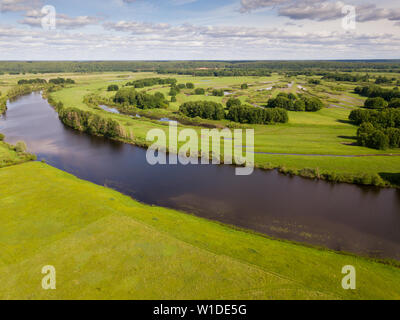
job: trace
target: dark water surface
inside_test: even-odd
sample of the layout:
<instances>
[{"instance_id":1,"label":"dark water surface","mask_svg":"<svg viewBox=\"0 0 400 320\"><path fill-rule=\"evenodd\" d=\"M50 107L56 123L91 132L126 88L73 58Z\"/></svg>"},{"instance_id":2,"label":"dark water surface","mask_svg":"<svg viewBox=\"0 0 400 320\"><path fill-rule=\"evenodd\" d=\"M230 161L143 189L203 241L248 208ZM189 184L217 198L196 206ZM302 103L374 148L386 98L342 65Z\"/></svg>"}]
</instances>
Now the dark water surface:
<instances>
[{"instance_id":1,"label":"dark water surface","mask_svg":"<svg viewBox=\"0 0 400 320\"><path fill-rule=\"evenodd\" d=\"M353 185L328 183L281 175L275 171L255 170L252 176L235 176L234 166L185 166L181 165L151 166L147 164L144 149L133 146L83 134L66 127L59 121L56 113L37 92L8 104L8 110L0 121L0 131L6 135L8 142L14 143L19 140L25 140L29 150L51 165L89 181L110 187L146 203L179 209L194 213L199 216L250 229L281 238L321 245L337 250L341 250L379 257L388 257L400 259L400 191L393 189L364 188Z\"/></svg>"}]
</instances>

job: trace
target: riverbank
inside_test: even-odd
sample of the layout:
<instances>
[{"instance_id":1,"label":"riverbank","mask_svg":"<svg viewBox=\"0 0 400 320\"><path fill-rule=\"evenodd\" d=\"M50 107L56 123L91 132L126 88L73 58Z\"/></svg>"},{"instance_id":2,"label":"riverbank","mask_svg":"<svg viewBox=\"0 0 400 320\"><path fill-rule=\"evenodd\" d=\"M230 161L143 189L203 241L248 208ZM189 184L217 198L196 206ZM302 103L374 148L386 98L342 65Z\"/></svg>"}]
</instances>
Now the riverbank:
<instances>
[{"instance_id":1,"label":"riverbank","mask_svg":"<svg viewBox=\"0 0 400 320\"><path fill-rule=\"evenodd\" d=\"M0 169L0 197L3 204L0 257L0 298L5 299L230 299L400 299L400 269L361 258L270 239L238 230L173 210L145 205L115 191L80 180L71 175L39 162L32 162ZM57 290L47 291L40 289L41 268L47 264L54 265L57 271ZM342 290L341 285L341 268L346 265L354 265L357 271L357 290Z\"/></svg>"}]
</instances>

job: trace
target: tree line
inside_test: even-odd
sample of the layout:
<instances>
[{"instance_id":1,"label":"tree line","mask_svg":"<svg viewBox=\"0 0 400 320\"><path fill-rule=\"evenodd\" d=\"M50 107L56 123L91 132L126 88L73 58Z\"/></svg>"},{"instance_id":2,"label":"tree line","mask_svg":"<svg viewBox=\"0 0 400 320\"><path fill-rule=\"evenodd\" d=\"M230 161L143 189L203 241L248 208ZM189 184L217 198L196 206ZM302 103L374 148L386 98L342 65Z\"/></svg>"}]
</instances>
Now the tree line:
<instances>
[{"instance_id":1,"label":"tree line","mask_svg":"<svg viewBox=\"0 0 400 320\"><path fill-rule=\"evenodd\" d=\"M118 122L110 118L103 118L96 114L89 111L83 111L79 109L75 108L64 108L61 102L56 105L57 111L59 115L60 120L66 125L77 130L95 135L105 136L109 138L124 137L124 131Z\"/></svg>"},{"instance_id":2,"label":"tree line","mask_svg":"<svg viewBox=\"0 0 400 320\"><path fill-rule=\"evenodd\" d=\"M298 72L309 72L315 74L319 73L323 70L333 72L351 72L355 71L370 72L400 72L400 60L386 60L376 61L366 60L364 61L85 61L8 61L0 62L0 73L18 74L31 73L67 73L76 72L80 73L101 72L157 72L161 74L173 73L206 76L266 76L273 72L279 71Z\"/></svg>"},{"instance_id":3,"label":"tree line","mask_svg":"<svg viewBox=\"0 0 400 320\"><path fill-rule=\"evenodd\" d=\"M395 148L400 147L400 109L390 108L392 109L375 110L355 109L350 113L349 118L353 123L360 126L357 132L357 141L359 145L371 148L384 150L390 148Z\"/></svg>"},{"instance_id":4,"label":"tree line","mask_svg":"<svg viewBox=\"0 0 400 320\"><path fill-rule=\"evenodd\" d=\"M369 75L367 74L364 75L344 73L329 73L325 75L324 75L323 79L328 80L332 80L346 82L357 82L361 81L365 82L369 80Z\"/></svg>"},{"instance_id":5,"label":"tree line","mask_svg":"<svg viewBox=\"0 0 400 320\"><path fill-rule=\"evenodd\" d=\"M258 108L248 105L242 105L238 99L230 99L227 104L228 112L226 113L222 104L209 101L201 101L187 102L181 105L179 109L180 113L192 118L199 117L204 119L219 120L226 119L235 122L253 124L288 123L288 115L286 110L279 108L269 109L260 107Z\"/></svg>"},{"instance_id":6,"label":"tree line","mask_svg":"<svg viewBox=\"0 0 400 320\"><path fill-rule=\"evenodd\" d=\"M47 84L47 82L45 79L37 78L35 79L22 79L18 81L18 85L35 84ZM60 78L50 79L48 83L53 84L75 84L75 82L73 79L67 78L67 79L58 77Z\"/></svg>"},{"instance_id":7,"label":"tree line","mask_svg":"<svg viewBox=\"0 0 400 320\"><path fill-rule=\"evenodd\" d=\"M175 85L177 82L177 80L173 78L144 78L146 79L141 79L126 83L125 87L126 86L132 86L136 88L141 88L153 86L158 85L162 85L166 84L171 85Z\"/></svg>"},{"instance_id":8,"label":"tree line","mask_svg":"<svg viewBox=\"0 0 400 320\"><path fill-rule=\"evenodd\" d=\"M389 102L393 99L396 98L400 98L400 92L399 88L389 89L383 88L379 86L375 85L370 85L368 86L362 86L364 87L359 86L355 88L354 92L362 96L370 98L380 97Z\"/></svg>"},{"instance_id":9,"label":"tree line","mask_svg":"<svg viewBox=\"0 0 400 320\"><path fill-rule=\"evenodd\" d=\"M315 112L322 109L324 106L323 102L319 98L313 97L302 96L298 98L295 94L291 93L285 93L281 92L283 93L279 93L277 97L269 99L267 106L269 108L280 108L291 111L300 111Z\"/></svg>"}]
</instances>

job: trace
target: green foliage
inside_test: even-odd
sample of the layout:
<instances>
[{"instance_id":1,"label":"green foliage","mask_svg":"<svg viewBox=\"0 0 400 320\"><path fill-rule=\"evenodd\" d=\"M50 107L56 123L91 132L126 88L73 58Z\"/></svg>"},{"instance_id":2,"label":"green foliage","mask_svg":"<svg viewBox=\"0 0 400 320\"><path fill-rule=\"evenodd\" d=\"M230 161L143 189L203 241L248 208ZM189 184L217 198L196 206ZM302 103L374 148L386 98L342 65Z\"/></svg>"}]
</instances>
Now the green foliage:
<instances>
[{"instance_id":1,"label":"green foliage","mask_svg":"<svg viewBox=\"0 0 400 320\"><path fill-rule=\"evenodd\" d=\"M225 117L225 113L222 104L217 103L210 101L197 101L193 102L187 102L181 105L179 111L183 114L191 118L199 117L205 119L220 120Z\"/></svg>"},{"instance_id":2,"label":"green foliage","mask_svg":"<svg viewBox=\"0 0 400 320\"><path fill-rule=\"evenodd\" d=\"M360 127L357 132L357 140L359 145L381 150L400 147L400 112L396 112L399 110L388 110L388 112L380 111L355 110L350 114L350 119L358 123L361 123ZM398 119L395 119L396 115Z\"/></svg>"},{"instance_id":3,"label":"green foliage","mask_svg":"<svg viewBox=\"0 0 400 320\"><path fill-rule=\"evenodd\" d=\"M126 86L132 86L136 88L141 88L153 86L158 85L165 85L163 84L175 85L177 82L177 80L173 78L144 78L146 79L141 79L130 82L127 83Z\"/></svg>"},{"instance_id":4,"label":"green foliage","mask_svg":"<svg viewBox=\"0 0 400 320\"><path fill-rule=\"evenodd\" d=\"M67 78L67 79L59 77L58 78L52 79L49 80L49 83L58 85L59 84L75 84L75 81L71 79Z\"/></svg>"},{"instance_id":5,"label":"green foliage","mask_svg":"<svg viewBox=\"0 0 400 320\"><path fill-rule=\"evenodd\" d=\"M213 90L212 91L212 95L215 96L224 96L224 90L222 89L215 89Z\"/></svg>"},{"instance_id":6,"label":"green foliage","mask_svg":"<svg viewBox=\"0 0 400 320\"><path fill-rule=\"evenodd\" d=\"M386 77L387 76L378 76L375 82L375 84L384 84L391 83L392 81L391 79Z\"/></svg>"},{"instance_id":7,"label":"green foliage","mask_svg":"<svg viewBox=\"0 0 400 320\"><path fill-rule=\"evenodd\" d=\"M5 135L0 133L0 141L4 141L5 137Z\"/></svg>"},{"instance_id":8,"label":"green foliage","mask_svg":"<svg viewBox=\"0 0 400 320\"><path fill-rule=\"evenodd\" d=\"M368 75L356 75L348 73L343 74L337 73L329 73L324 76L323 79L329 80L342 81L351 82L368 81L369 77Z\"/></svg>"},{"instance_id":9,"label":"green foliage","mask_svg":"<svg viewBox=\"0 0 400 320\"><path fill-rule=\"evenodd\" d=\"M196 88L195 91L195 95L204 95L205 93L205 89L203 88Z\"/></svg>"},{"instance_id":10,"label":"green foliage","mask_svg":"<svg viewBox=\"0 0 400 320\"><path fill-rule=\"evenodd\" d=\"M118 91L119 89L118 85L112 84L113 85L109 85L107 89L107 91Z\"/></svg>"},{"instance_id":11,"label":"green foliage","mask_svg":"<svg viewBox=\"0 0 400 320\"><path fill-rule=\"evenodd\" d=\"M348 118L358 126L364 122L369 122L375 127L388 128L392 127L396 128L400 128L400 109L392 109L388 108L381 111L377 110L368 110L358 109L352 110Z\"/></svg>"},{"instance_id":12,"label":"green foliage","mask_svg":"<svg viewBox=\"0 0 400 320\"><path fill-rule=\"evenodd\" d=\"M229 120L240 123L259 124L284 123L288 123L288 115L286 110L279 108L268 109L264 108L258 108L247 105L234 105L229 108L229 111L226 117Z\"/></svg>"},{"instance_id":13,"label":"green foliage","mask_svg":"<svg viewBox=\"0 0 400 320\"><path fill-rule=\"evenodd\" d=\"M388 103L381 97L376 97L372 98L368 98L365 102L364 107L370 109L382 109L387 107L388 105Z\"/></svg>"},{"instance_id":14,"label":"green foliage","mask_svg":"<svg viewBox=\"0 0 400 320\"><path fill-rule=\"evenodd\" d=\"M129 88L125 87L118 90L114 98L114 102L126 106L131 106L136 107L141 109L168 108L168 102L165 98L163 94L158 92L153 95L142 92L137 91L133 88Z\"/></svg>"},{"instance_id":15,"label":"green foliage","mask_svg":"<svg viewBox=\"0 0 400 320\"><path fill-rule=\"evenodd\" d=\"M400 91L398 88L390 89L385 89L375 85L369 85L371 86L357 87L354 89L355 93L359 94L362 96L371 98L380 97L384 99L389 102L390 101L395 98L400 98Z\"/></svg>"},{"instance_id":16,"label":"green foliage","mask_svg":"<svg viewBox=\"0 0 400 320\"><path fill-rule=\"evenodd\" d=\"M400 98L393 98L388 105L389 108L400 108Z\"/></svg>"},{"instance_id":17,"label":"green foliage","mask_svg":"<svg viewBox=\"0 0 400 320\"><path fill-rule=\"evenodd\" d=\"M80 110L76 108L62 108L58 110L60 120L66 125L75 129L81 131L87 132L91 134L109 137L110 138L123 137L123 130L117 121L107 118L100 117L100 116L91 112L85 111Z\"/></svg>"},{"instance_id":18,"label":"green foliage","mask_svg":"<svg viewBox=\"0 0 400 320\"><path fill-rule=\"evenodd\" d=\"M18 141L15 146L15 151L21 153L23 153L27 151L27 147L25 142L23 141Z\"/></svg>"},{"instance_id":19,"label":"green foliage","mask_svg":"<svg viewBox=\"0 0 400 320\"><path fill-rule=\"evenodd\" d=\"M303 111L314 112L319 110L323 108L323 102L319 99L315 97L306 97L304 96L299 99L293 94L279 93L276 98L272 98L268 101L267 108L280 108L291 111Z\"/></svg>"},{"instance_id":20,"label":"green foliage","mask_svg":"<svg viewBox=\"0 0 400 320\"><path fill-rule=\"evenodd\" d=\"M242 104L240 100L241 99L235 98L229 98L227 102L226 101L226 105L228 109L235 105L238 106L240 106Z\"/></svg>"},{"instance_id":21,"label":"green foliage","mask_svg":"<svg viewBox=\"0 0 400 320\"><path fill-rule=\"evenodd\" d=\"M187 83L186 84L186 88L190 89L194 89L195 87L195 85L193 83L189 82Z\"/></svg>"},{"instance_id":22,"label":"green foliage","mask_svg":"<svg viewBox=\"0 0 400 320\"><path fill-rule=\"evenodd\" d=\"M41 79L37 78L35 79L22 79L18 81L18 85L33 84L45 84L48 82L44 79Z\"/></svg>"},{"instance_id":23,"label":"green foliage","mask_svg":"<svg viewBox=\"0 0 400 320\"><path fill-rule=\"evenodd\" d=\"M171 96L171 102L176 102L177 100L176 96Z\"/></svg>"},{"instance_id":24,"label":"green foliage","mask_svg":"<svg viewBox=\"0 0 400 320\"><path fill-rule=\"evenodd\" d=\"M245 83L241 85L241 89L244 90L248 89L248 85L249 84Z\"/></svg>"},{"instance_id":25,"label":"green foliage","mask_svg":"<svg viewBox=\"0 0 400 320\"><path fill-rule=\"evenodd\" d=\"M180 93L180 89L179 87L175 85L171 85L171 88L169 92L169 96L175 96Z\"/></svg>"},{"instance_id":26,"label":"green foliage","mask_svg":"<svg viewBox=\"0 0 400 320\"><path fill-rule=\"evenodd\" d=\"M308 82L310 84L318 85L321 84L321 80L317 79L309 79Z\"/></svg>"}]
</instances>

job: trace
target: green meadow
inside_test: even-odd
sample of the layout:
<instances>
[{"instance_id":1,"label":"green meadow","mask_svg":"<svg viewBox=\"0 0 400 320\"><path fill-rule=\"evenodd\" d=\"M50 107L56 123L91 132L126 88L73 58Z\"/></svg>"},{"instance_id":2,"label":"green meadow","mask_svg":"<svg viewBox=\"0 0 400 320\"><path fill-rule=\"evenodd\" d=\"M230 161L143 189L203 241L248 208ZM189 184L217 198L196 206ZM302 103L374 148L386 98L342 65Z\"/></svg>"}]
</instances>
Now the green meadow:
<instances>
[{"instance_id":1,"label":"green meadow","mask_svg":"<svg viewBox=\"0 0 400 320\"><path fill-rule=\"evenodd\" d=\"M71 175L39 162L30 162L0 169L0 200L1 206L0 225L0 299L400 299L400 268L357 257L271 239L259 235L238 230L173 210L145 205L115 191L80 180ZM357 274L357 290L344 290L341 285L344 275L340 272L345 265L355 266ZM42 266L51 265L56 268L56 290L43 290L41 286L42 276Z\"/></svg>"}]
</instances>

